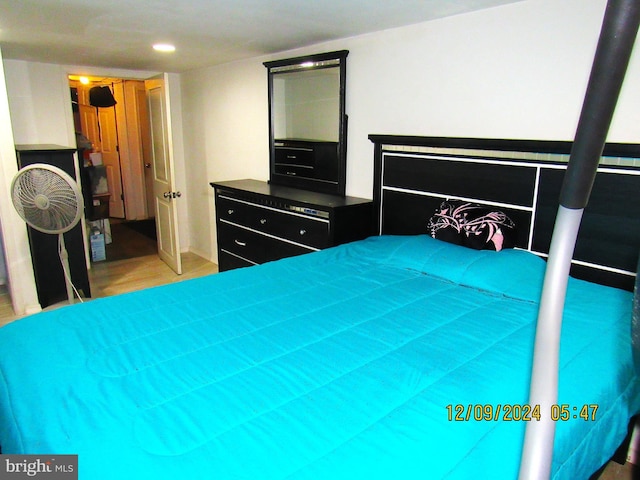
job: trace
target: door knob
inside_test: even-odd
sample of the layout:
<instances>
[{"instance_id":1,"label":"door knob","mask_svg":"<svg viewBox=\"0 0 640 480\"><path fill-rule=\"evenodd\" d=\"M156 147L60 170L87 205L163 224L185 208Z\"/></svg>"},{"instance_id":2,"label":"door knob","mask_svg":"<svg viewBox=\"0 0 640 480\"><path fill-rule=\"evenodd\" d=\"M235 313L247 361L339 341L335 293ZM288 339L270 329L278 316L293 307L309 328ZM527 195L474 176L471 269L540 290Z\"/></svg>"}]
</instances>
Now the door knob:
<instances>
[{"instance_id":1,"label":"door knob","mask_svg":"<svg viewBox=\"0 0 640 480\"><path fill-rule=\"evenodd\" d=\"M164 192L163 195L164 198L174 198L181 197L181 192L177 191L179 192Z\"/></svg>"}]
</instances>

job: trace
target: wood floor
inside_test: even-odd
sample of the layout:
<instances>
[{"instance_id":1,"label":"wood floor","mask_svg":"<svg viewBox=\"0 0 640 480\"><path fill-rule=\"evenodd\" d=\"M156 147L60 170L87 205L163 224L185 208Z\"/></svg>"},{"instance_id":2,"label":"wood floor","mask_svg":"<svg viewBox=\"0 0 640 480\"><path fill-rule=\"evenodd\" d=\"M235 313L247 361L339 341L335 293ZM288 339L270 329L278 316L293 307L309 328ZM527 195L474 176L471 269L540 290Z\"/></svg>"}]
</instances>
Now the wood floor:
<instances>
[{"instance_id":1,"label":"wood floor","mask_svg":"<svg viewBox=\"0 0 640 480\"><path fill-rule=\"evenodd\" d=\"M606 468L598 480L635 480L640 479L640 470L629 462L624 465L621 465L615 462L609 462Z\"/></svg>"},{"instance_id":2,"label":"wood floor","mask_svg":"<svg viewBox=\"0 0 640 480\"><path fill-rule=\"evenodd\" d=\"M106 246L106 261L92 262L88 272L92 299L109 296L190 279L219 272L216 265L193 253L182 253L183 275L176 275L157 255L157 241L155 237L155 224L148 221L130 222L112 219L110 233L107 234L109 241ZM0 285L0 326L16 319L6 287ZM68 303L64 302L47 308L52 309Z\"/></svg>"},{"instance_id":3,"label":"wood floor","mask_svg":"<svg viewBox=\"0 0 640 480\"><path fill-rule=\"evenodd\" d=\"M149 255L110 262L95 262L89 272L92 298L105 297L142 289L149 287L167 284L218 272L218 266L192 253L182 253L183 275L177 275L156 255ZM17 318L12 309L9 295L5 287L0 287L0 326L16 319ZM56 308L60 305L54 305L46 309Z\"/></svg>"},{"instance_id":4,"label":"wood floor","mask_svg":"<svg viewBox=\"0 0 640 480\"><path fill-rule=\"evenodd\" d=\"M152 255L113 262L95 264L90 272L91 287L93 297L105 297L155 286L162 285L199 277L218 272L218 266L192 253L182 253L182 259L183 275L177 275L156 255Z\"/></svg>"}]
</instances>

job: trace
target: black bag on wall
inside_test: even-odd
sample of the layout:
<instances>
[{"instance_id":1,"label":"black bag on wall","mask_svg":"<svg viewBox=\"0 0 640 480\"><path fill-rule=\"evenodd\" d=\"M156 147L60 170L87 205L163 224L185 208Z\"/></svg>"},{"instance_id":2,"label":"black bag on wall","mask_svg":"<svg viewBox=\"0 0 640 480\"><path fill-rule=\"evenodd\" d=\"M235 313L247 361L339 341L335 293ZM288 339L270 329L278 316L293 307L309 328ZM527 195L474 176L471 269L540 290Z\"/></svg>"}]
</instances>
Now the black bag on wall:
<instances>
[{"instance_id":1,"label":"black bag on wall","mask_svg":"<svg viewBox=\"0 0 640 480\"><path fill-rule=\"evenodd\" d=\"M109 87L107 86L93 86L89 91L89 101L90 105L97 107L109 107L113 106L117 103Z\"/></svg>"}]
</instances>

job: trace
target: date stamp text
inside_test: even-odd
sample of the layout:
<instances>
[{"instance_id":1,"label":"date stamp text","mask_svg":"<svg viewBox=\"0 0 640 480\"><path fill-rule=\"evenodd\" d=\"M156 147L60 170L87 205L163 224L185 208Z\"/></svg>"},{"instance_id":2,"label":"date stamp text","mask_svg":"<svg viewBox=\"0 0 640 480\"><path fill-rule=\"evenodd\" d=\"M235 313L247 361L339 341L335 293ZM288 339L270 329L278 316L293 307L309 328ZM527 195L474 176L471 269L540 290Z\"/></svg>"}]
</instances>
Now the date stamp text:
<instances>
[{"instance_id":1,"label":"date stamp text","mask_svg":"<svg viewBox=\"0 0 640 480\"><path fill-rule=\"evenodd\" d=\"M450 404L446 406L448 420L457 422L472 421L540 421L543 415L540 405L518 404ZM598 404L586 404L575 406L568 404L555 404L550 407L549 418L553 421L568 421L573 419L587 421L595 421Z\"/></svg>"}]
</instances>

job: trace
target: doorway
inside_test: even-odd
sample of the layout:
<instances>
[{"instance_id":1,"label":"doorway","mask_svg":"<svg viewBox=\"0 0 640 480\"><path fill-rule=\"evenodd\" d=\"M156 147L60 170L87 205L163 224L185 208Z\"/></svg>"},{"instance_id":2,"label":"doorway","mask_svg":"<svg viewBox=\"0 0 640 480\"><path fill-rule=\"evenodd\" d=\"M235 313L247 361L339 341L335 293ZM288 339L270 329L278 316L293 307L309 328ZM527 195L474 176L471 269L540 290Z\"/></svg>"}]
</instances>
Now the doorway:
<instances>
[{"instance_id":1,"label":"doorway","mask_svg":"<svg viewBox=\"0 0 640 480\"><path fill-rule=\"evenodd\" d=\"M93 261L114 261L148 255L158 255L152 185L151 139L145 85L144 81L107 77L93 77L70 75L69 82L74 122L83 182L89 185L85 188L85 209L90 225L92 245L91 257Z\"/></svg>"}]
</instances>

